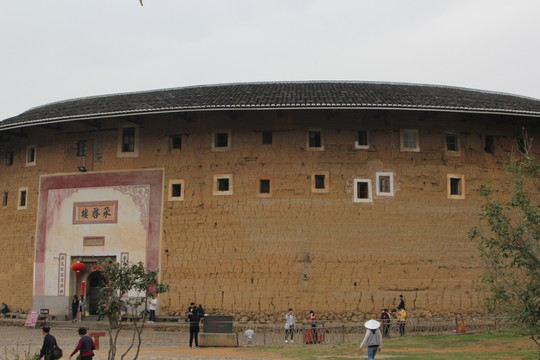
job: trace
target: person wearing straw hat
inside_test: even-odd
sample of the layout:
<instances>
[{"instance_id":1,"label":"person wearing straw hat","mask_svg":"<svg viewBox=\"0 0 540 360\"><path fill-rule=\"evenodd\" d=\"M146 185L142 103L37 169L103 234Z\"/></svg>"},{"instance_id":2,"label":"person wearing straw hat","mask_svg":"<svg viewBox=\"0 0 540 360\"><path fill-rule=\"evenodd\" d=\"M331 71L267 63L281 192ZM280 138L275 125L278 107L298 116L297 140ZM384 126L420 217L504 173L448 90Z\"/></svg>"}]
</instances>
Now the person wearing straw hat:
<instances>
[{"instance_id":1,"label":"person wearing straw hat","mask_svg":"<svg viewBox=\"0 0 540 360\"><path fill-rule=\"evenodd\" d=\"M372 319L368 321L363 325L367 328L366 333L362 342L359 349L361 351L363 347L367 345L368 351L368 360L374 360L377 352L381 350L382 342L382 335L380 329L379 329L381 324L377 321Z\"/></svg>"}]
</instances>

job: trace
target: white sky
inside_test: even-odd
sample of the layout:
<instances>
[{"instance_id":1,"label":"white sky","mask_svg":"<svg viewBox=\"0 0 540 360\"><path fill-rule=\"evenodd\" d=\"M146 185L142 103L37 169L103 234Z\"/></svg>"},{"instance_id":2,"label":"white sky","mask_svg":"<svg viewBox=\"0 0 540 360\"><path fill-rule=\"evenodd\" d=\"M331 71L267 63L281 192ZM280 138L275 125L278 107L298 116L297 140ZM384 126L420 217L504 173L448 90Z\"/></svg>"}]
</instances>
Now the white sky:
<instances>
[{"instance_id":1,"label":"white sky","mask_svg":"<svg viewBox=\"0 0 540 360\"><path fill-rule=\"evenodd\" d=\"M135 0L4 0L0 11L0 119L5 119L37 106L66 99L114 93L208 84L269 81L332 80L383 81L449 85L511 93L540 99L540 0L239 0L144 0L144 8Z\"/></svg>"}]
</instances>

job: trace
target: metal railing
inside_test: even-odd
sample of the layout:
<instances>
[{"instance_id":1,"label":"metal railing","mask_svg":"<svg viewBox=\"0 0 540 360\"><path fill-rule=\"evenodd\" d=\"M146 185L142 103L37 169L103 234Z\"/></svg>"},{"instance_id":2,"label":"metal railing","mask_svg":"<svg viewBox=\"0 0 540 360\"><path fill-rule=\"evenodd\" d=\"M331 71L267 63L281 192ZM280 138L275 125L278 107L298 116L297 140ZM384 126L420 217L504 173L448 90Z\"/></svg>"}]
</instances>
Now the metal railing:
<instances>
[{"instance_id":1,"label":"metal railing","mask_svg":"<svg viewBox=\"0 0 540 360\"><path fill-rule=\"evenodd\" d=\"M408 319L405 325L405 336L416 336L439 335L463 333L475 333L511 327L516 325L509 317L470 317L468 318L442 318L420 319ZM239 346L257 346L285 344L285 330L283 325L234 322L232 331L238 334ZM363 324L325 324L319 323L316 328L318 341L315 343L335 344L359 342L365 331ZM314 330L311 324L297 324L294 331L294 344L314 343L313 336L308 334ZM401 337L397 320L393 319L390 322L389 337ZM249 329L254 331L251 341L244 333Z\"/></svg>"}]
</instances>

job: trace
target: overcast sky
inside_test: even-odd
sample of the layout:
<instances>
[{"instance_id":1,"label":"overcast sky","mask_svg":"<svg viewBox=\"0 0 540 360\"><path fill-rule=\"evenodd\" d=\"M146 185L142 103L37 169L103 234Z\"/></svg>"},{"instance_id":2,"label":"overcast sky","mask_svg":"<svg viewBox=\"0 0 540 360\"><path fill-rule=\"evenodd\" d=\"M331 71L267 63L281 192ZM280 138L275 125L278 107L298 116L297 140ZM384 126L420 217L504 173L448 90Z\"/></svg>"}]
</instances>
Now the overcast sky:
<instances>
[{"instance_id":1,"label":"overcast sky","mask_svg":"<svg viewBox=\"0 0 540 360\"><path fill-rule=\"evenodd\" d=\"M456 86L517 94L540 99L540 0L199 0L144 0L144 8L135 0L4 0L0 10L1 54L0 119L11 117L37 106L67 99L106 94L196 85L243 82L280 81L342 80L419 83Z\"/></svg>"}]
</instances>

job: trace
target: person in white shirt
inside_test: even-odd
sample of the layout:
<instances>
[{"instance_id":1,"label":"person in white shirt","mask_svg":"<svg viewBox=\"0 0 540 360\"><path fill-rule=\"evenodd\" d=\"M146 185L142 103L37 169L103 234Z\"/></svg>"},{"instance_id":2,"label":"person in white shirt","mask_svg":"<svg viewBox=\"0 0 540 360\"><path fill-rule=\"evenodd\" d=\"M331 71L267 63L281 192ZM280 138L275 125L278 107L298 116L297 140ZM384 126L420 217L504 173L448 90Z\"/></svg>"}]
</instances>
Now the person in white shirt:
<instances>
[{"instance_id":1,"label":"person in white shirt","mask_svg":"<svg viewBox=\"0 0 540 360\"><path fill-rule=\"evenodd\" d=\"M285 325L285 343L288 343L288 339L290 336L290 342L294 344L294 331L296 319L296 317L293 312L293 308L289 308L287 313L285 317L286 320Z\"/></svg>"},{"instance_id":2,"label":"person in white shirt","mask_svg":"<svg viewBox=\"0 0 540 360\"><path fill-rule=\"evenodd\" d=\"M363 347L367 345L368 349L368 360L374 360L377 352L381 350L382 342L382 334L380 330L380 323L375 320L369 320L363 325L367 328L366 333L362 342L359 349L361 351Z\"/></svg>"},{"instance_id":3,"label":"person in white shirt","mask_svg":"<svg viewBox=\"0 0 540 360\"><path fill-rule=\"evenodd\" d=\"M154 323L156 318L155 319L155 314L158 303L158 301L155 294L154 293L149 301L149 318L148 322L150 323Z\"/></svg>"}]
</instances>

